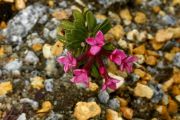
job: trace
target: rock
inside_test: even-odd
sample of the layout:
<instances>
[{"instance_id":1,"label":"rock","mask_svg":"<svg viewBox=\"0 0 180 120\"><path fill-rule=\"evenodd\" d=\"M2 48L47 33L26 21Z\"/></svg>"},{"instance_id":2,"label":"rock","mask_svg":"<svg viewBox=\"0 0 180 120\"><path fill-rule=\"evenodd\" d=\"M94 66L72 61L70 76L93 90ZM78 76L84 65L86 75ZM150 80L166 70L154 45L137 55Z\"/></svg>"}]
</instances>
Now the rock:
<instances>
[{"instance_id":1,"label":"rock","mask_svg":"<svg viewBox=\"0 0 180 120\"><path fill-rule=\"evenodd\" d=\"M174 72L173 77L173 79L175 84L180 84L180 71L178 72Z\"/></svg>"},{"instance_id":2,"label":"rock","mask_svg":"<svg viewBox=\"0 0 180 120\"><path fill-rule=\"evenodd\" d=\"M21 113L21 115L18 115L20 116L16 119L19 120L27 120L26 115L25 113Z\"/></svg>"},{"instance_id":3,"label":"rock","mask_svg":"<svg viewBox=\"0 0 180 120\"><path fill-rule=\"evenodd\" d=\"M162 17L162 20L165 24L170 25L175 25L176 23L175 17L174 19L172 16L166 15Z\"/></svg>"},{"instance_id":4,"label":"rock","mask_svg":"<svg viewBox=\"0 0 180 120\"><path fill-rule=\"evenodd\" d=\"M0 96L4 95L12 91L13 87L12 88L12 83L8 81L9 82L1 82L0 85Z\"/></svg>"},{"instance_id":5,"label":"rock","mask_svg":"<svg viewBox=\"0 0 180 120\"><path fill-rule=\"evenodd\" d=\"M135 29L133 30L128 32L126 36L127 36L127 39L132 41L136 40L139 34L139 31Z\"/></svg>"},{"instance_id":6,"label":"rock","mask_svg":"<svg viewBox=\"0 0 180 120\"><path fill-rule=\"evenodd\" d=\"M54 56L60 56L62 54L63 50L63 46L64 46L62 42L58 41L52 46L52 47L51 51Z\"/></svg>"},{"instance_id":7,"label":"rock","mask_svg":"<svg viewBox=\"0 0 180 120\"><path fill-rule=\"evenodd\" d=\"M58 5L63 8L66 8L67 6L67 1L63 0L65 1L59 2L59 4Z\"/></svg>"},{"instance_id":8,"label":"rock","mask_svg":"<svg viewBox=\"0 0 180 120\"><path fill-rule=\"evenodd\" d=\"M63 115L61 114L55 113L52 111L51 113L50 111L50 115L44 120L58 120L63 119Z\"/></svg>"},{"instance_id":9,"label":"rock","mask_svg":"<svg viewBox=\"0 0 180 120\"><path fill-rule=\"evenodd\" d=\"M39 20L38 23L41 24L45 24L46 23L48 19L48 15L47 14L43 15Z\"/></svg>"},{"instance_id":10,"label":"rock","mask_svg":"<svg viewBox=\"0 0 180 120\"><path fill-rule=\"evenodd\" d=\"M49 59L46 61L46 65L45 69L46 73L48 76L55 75L58 73L58 70L56 66L56 61L53 59Z\"/></svg>"},{"instance_id":11,"label":"rock","mask_svg":"<svg viewBox=\"0 0 180 120\"><path fill-rule=\"evenodd\" d=\"M178 96L175 96L176 100L180 103L180 95L176 95Z\"/></svg>"},{"instance_id":12,"label":"rock","mask_svg":"<svg viewBox=\"0 0 180 120\"><path fill-rule=\"evenodd\" d=\"M30 51L28 51L24 59L26 61L24 62L36 64L39 62L39 59L34 52Z\"/></svg>"},{"instance_id":13,"label":"rock","mask_svg":"<svg viewBox=\"0 0 180 120\"><path fill-rule=\"evenodd\" d=\"M131 15L129 9L125 8L126 9L121 10L119 14L120 14L120 17L125 21L123 22L127 24L126 25L130 24L132 20L132 16Z\"/></svg>"},{"instance_id":14,"label":"rock","mask_svg":"<svg viewBox=\"0 0 180 120\"><path fill-rule=\"evenodd\" d=\"M162 4L163 3L159 0L152 0L148 2L148 4L150 7L154 6L158 6Z\"/></svg>"},{"instance_id":15,"label":"rock","mask_svg":"<svg viewBox=\"0 0 180 120\"><path fill-rule=\"evenodd\" d=\"M57 35L57 29L53 29L55 30L51 30L49 33L49 37L53 39L56 39Z\"/></svg>"},{"instance_id":16,"label":"rock","mask_svg":"<svg viewBox=\"0 0 180 120\"><path fill-rule=\"evenodd\" d=\"M176 47L177 42L176 44L176 41L172 40L173 41L167 41L163 47L163 51L170 51L175 45Z\"/></svg>"},{"instance_id":17,"label":"rock","mask_svg":"<svg viewBox=\"0 0 180 120\"><path fill-rule=\"evenodd\" d=\"M144 78L146 74L147 73L140 69L135 69L134 72L136 74L142 78Z\"/></svg>"},{"instance_id":18,"label":"rock","mask_svg":"<svg viewBox=\"0 0 180 120\"><path fill-rule=\"evenodd\" d=\"M55 18L53 18L48 22L46 23L45 28L49 29L50 31L55 29L55 27L56 29L58 25L59 27L60 21Z\"/></svg>"},{"instance_id":19,"label":"rock","mask_svg":"<svg viewBox=\"0 0 180 120\"><path fill-rule=\"evenodd\" d=\"M4 46L3 48L1 45L0 50L0 58L3 58L5 54Z\"/></svg>"},{"instance_id":20,"label":"rock","mask_svg":"<svg viewBox=\"0 0 180 120\"><path fill-rule=\"evenodd\" d=\"M133 49L133 53L138 54L143 54L141 55L145 54L146 51L144 43L143 45L141 45Z\"/></svg>"},{"instance_id":21,"label":"rock","mask_svg":"<svg viewBox=\"0 0 180 120\"><path fill-rule=\"evenodd\" d=\"M145 61L147 65L152 65L150 66L156 65L157 62L157 58L154 56L147 56Z\"/></svg>"},{"instance_id":22,"label":"rock","mask_svg":"<svg viewBox=\"0 0 180 120\"><path fill-rule=\"evenodd\" d=\"M149 87L145 85L138 83L137 84L134 90L135 97L136 96L141 97L145 97L149 99L151 99L152 98L154 93L153 94L153 90Z\"/></svg>"},{"instance_id":23,"label":"rock","mask_svg":"<svg viewBox=\"0 0 180 120\"><path fill-rule=\"evenodd\" d=\"M163 89L166 93L167 92L169 88L173 85L174 81L174 79L170 78L172 79L170 79L164 83L163 84Z\"/></svg>"},{"instance_id":24,"label":"rock","mask_svg":"<svg viewBox=\"0 0 180 120\"><path fill-rule=\"evenodd\" d=\"M122 117L119 116L118 114L119 113L111 109L107 109L106 112L106 120L123 120Z\"/></svg>"},{"instance_id":25,"label":"rock","mask_svg":"<svg viewBox=\"0 0 180 120\"><path fill-rule=\"evenodd\" d=\"M137 63L139 64L143 64L145 62L145 58L144 55L140 54L141 55L138 54L136 55L134 55L138 58Z\"/></svg>"},{"instance_id":26,"label":"rock","mask_svg":"<svg viewBox=\"0 0 180 120\"><path fill-rule=\"evenodd\" d=\"M180 91L179 86L175 85L172 87L172 94L175 96L180 94Z\"/></svg>"},{"instance_id":27,"label":"rock","mask_svg":"<svg viewBox=\"0 0 180 120\"><path fill-rule=\"evenodd\" d=\"M54 57L51 51L52 46L48 44L44 44L42 51L43 52L43 56L47 59L54 58Z\"/></svg>"},{"instance_id":28,"label":"rock","mask_svg":"<svg viewBox=\"0 0 180 120\"><path fill-rule=\"evenodd\" d=\"M44 81L46 91L51 92L53 92L53 79L46 79L45 82Z\"/></svg>"},{"instance_id":29,"label":"rock","mask_svg":"<svg viewBox=\"0 0 180 120\"><path fill-rule=\"evenodd\" d=\"M121 39L118 41L118 45L124 49L127 49L128 45L126 41Z\"/></svg>"},{"instance_id":30,"label":"rock","mask_svg":"<svg viewBox=\"0 0 180 120\"><path fill-rule=\"evenodd\" d=\"M30 78L32 87L39 90L43 88L44 88L44 83L43 85L44 79L42 77L36 76L37 77Z\"/></svg>"},{"instance_id":31,"label":"rock","mask_svg":"<svg viewBox=\"0 0 180 120\"><path fill-rule=\"evenodd\" d=\"M98 90L99 87L96 83L90 82L89 87L90 91L94 92Z\"/></svg>"},{"instance_id":32,"label":"rock","mask_svg":"<svg viewBox=\"0 0 180 120\"><path fill-rule=\"evenodd\" d=\"M111 109L116 110L118 110L120 106L119 100L116 98L112 98L114 99L109 100L108 105Z\"/></svg>"},{"instance_id":33,"label":"rock","mask_svg":"<svg viewBox=\"0 0 180 120\"><path fill-rule=\"evenodd\" d=\"M68 19L70 16L71 15L66 12L68 11L62 10L57 10L53 12L52 15L52 16L58 20Z\"/></svg>"},{"instance_id":34,"label":"rock","mask_svg":"<svg viewBox=\"0 0 180 120\"><path fill-rule=\"evenodd\" d=\"M42 104L42 108L36 112L39 114L43 114L48 112L53 109L51 108L53 107L50 101L44 101Z\"/></svg>"},{"instance_id":35,"label":"rock","mask_svg":"<svg viewBox=\"0 0 180 120\"><path fill-rule=\"evenodd\" d=\"M123 98L118 98L118 99L120 103L121 108L122 107L126 107L128 105L128 101Z\"/></svg>"},{"instance_id":36,"label":"rock","mask_svg":"<svg viewBox=\"0 0 180 120\"><path fill-rule=\"evenodd\" d=\"M27 98L22 98L21 100L20 98L20 103L26 103L30 104L33 109L36 110L38 109L39 105L39 103L31 99Z\"/></svg>"},{"instance_id":37,"label":"rock","mask_svg":"<svg viewBox=\"0 0 180 120\"><path fill-rule=\"evenodd\" d=\"M150 83L149 86L153 91L153 93L154 93L152 98L151 99L151 100L153 103L157 103L161 101L162 100L164 96L164 92L163 92L161 84L154 83Z\"/></svg>"},{"instance_id":38,"label":"rock","mask_svg":"<svg viewBox=\"0 0 180 120\"><path fill-rule=\"evenodd\" d=\"M100 91L98 95L99 101L102 103L106 104L108 101L110 97L108 93L109 92L104 91Z\"/></svg>"},{"instance_id":39,"label":"rock","mask_svg":"<svg viewBox=\"0 0 180 120\"><path fill-rule=\"evenodd\" d=\"M17 10L20 10L25 8L26 7L25 2L24 0L15 0L15 6Z\"/></svg>"},{"instance_id":40,"label":"rock","mask_svg":"<svg viewBox=\"0 0 180 120\"><path fill-rule=\"evenodd\" d=\"M47 10L46 6L44 6L40 4L36 3L36 4L31 5L19 12L14 18L9 21L7 27L6 31L7 35L6 36L8 41L13 42L15 42L17 44L18 41L16 40L20 40L23 36L24 38L28 33L35 25L38 20L43 14L47 12Z\"/></svg>"},{"instance_id":41,"label":"rock","mask_svg":"<svg viewBox=\"0 0 180 120\"><path fill-rule=\"evenodd\" d=\"M171 120L171 118L167 110L166 106L160 105L161 106L157 106L156 110L159 112L164 119Z\"/></svg>"},{"instance_id":42,"label":"rock","mask_svg":"<svg viewBox=\"0 0 180 120\"><path fill-rule=\"evenodd\" d=\"M128 78L129 81L127 81L131 84L134 84L136 82L140 79L140 76L136 74L133 73L129 75Z\"/></svg>"},{"instance_id":43,"label":"rock","mask_svg":"<svg viewBox=\"0 0 180 120\"><path fill-rule=\"evenodd\" d=\"M180 5L180 0L173 0L173 5L175 6L176 5Z\"/></svg>"},{"instance_id":44,"label":"rock","mask_svg":"<svg viewBox=\"0 0 180 120\"><path fill-rule=\"evenodd\" d=\"M123 37L125 33L124 32L123 27L121 25L117 25L112 28L110 30L107 34L112 34L116 40L118 40Z\"/></svg>"},{"instance_id":45,"label":"rock","mask_svg":"<svg viewBox=\"0 0 180 120\"><path fill-rule=\"evenodd\" d=\"M176 67L180 67L180 52L176 53L176 54L173 59L173 65L178 66Z\"/></svg>"},{"instance_id":46,"label":"rock","mask_svg":"<svg viewBox=\"0 0 180 120\"><path fill-rule=\"evenodd\" d=\"M3 0L1 1L12 3L15 1L13 0Z\"/></svg>"},{"instance_id":47,"label":"rock","mask_svg":"<svg viewBox=\"0 0 180 120\"><path fill-rule=\"evenodd\" d=\"M151 44L154 50L158 50L162 48L164 45L164 43L162 42L157 42L154 40L152 40Z\"/></svg>"},{"instance_id":48,"label":"rock","mask_svg":"<svg viewBox=\"0 0 180 120\"><path fill-rule=\"evenodd\" d=\"M131 108L125 107L121 107L120 109L123 115L123 117L127 118L125 119L130 119L131 120L133 116L133 110Z\"/></svg>"},{"instance_id":49,"label":"rock","mask_svg":"<svg viewBox=\"0 0 180 120\"><path fill-rule=\"evenodd\" d=\"M19 70L22 66L22 61L21 61L17 59L13 60L15 61L11 61L7 63L4 67L4 69L9 70L7 71L12 71Z\"/></svg>"},{"instance_id":50,"label":"rock","mask_svg":"<svg viewBox=\"0 0 180 120\"><path fill-rule=\"evenodd\" d=\"M178 111L178 105L174 100L170 99L169 101L168 108L168 112L171 113L177 113Z\"/></svg>"},{"instance_id":51,"label":"rock","mask_svg":"<svg viewBox=\"0 0 180 120\"><path fill-rule=\"evenodd\" d=\"M173 32L171 32L165 29L161 29L159 30L158 30L155 36L155 37L156 42L164 42L172 39L173 37Z\"/></svg>"},{"instance_id":52,"label":"rock","mask_svg":"<svg viewBox=\"0 0 180 120\"><path fill-rule=\"evenodd\" d=\"M106 8L107 8L111 6L112 4L116 4L115 3L120 5L121 6L125 5L130 1L128 0L98 0L99 4L105 5L103 6Z\"/></svg>"},{"instance_id":53,"label":"rock","mask_svg":"<svg viewBox=\"0 0 180 120\"><path fill-rule=\"evenodd\" d=\"M95 102L78 102L75 107L74 114L74 115L77 119L78 120L89 120L87 119L92 118L100 114L101 113L101 109L97 103Z\"/></svg>"},{"instance_id":54,"label":"rock","mask_svg":"<svg viewBox=\"0 0 180 120\"><path fill-rule=\"evenodd\" d=\"M140 24L144 24L147 20L146 15L142 12L137 12L135 17L134 20L136 23Z\"/></svg>"}]
</instances>

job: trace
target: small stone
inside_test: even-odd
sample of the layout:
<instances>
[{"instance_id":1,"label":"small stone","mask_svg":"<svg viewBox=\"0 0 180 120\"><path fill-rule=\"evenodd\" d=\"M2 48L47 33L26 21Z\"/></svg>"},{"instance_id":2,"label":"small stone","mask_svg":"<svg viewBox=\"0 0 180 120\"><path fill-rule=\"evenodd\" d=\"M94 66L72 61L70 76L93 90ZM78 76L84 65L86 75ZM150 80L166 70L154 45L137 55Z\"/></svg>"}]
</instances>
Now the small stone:
<instances>
[{"instance_id":1,"label":"small stone","mask_svg":"<svg viewBox=\"0 0 180 120\"><path fill-rule=\"evenodd\" d=\"M130 119L131 120L133 116L133 110L131 108L125 107L121 107L120 109L123 115L123 117L127 118L125 119Z\"/></svg>"},{"instance_id":2,"label":"small stone","mask_svg":"<svg viewBox=\"0 0 180 120\"><path fill-rule=\"evenodd\" d=\"M53 79L46 79L45 82L44 81L46 91L51 92L53 92Z\"/></svg>"},{"instance_id":3,"label":"small stone","mask_svg":"<svg viewBox=\"0 0 180 120\"><path fill-rule=\"evenodd\" d=\"M118 45L124 49L127 49L128 45L126 41L121 39L118 41Z\"/></svg>"},{"instance_id":4,"label":"small stone","mask_svg":"<svg viewBox=\"0 0 180 120\"><path fill-rule=\"evenodd\" d=\"M26 103L30 104L33 109L36 110L37 110L39 106L38 102L28 98L22 98L21 100L20 98L20 103Z\"/></svg>"},{"instance_id":5,"label":"small stone","mask_svg":"<svg viewBox=\"0 0 180 120\"><path fill-rule=\"evenodd\" d=\"M111 109L107 109L106 112L106 119L109 120L123 120L122 117L121 117L117 114L119 113Z\"/></svg>"},{"instance_id":6,"label":"small stone","mask_svg":"<svg viewBox=\"0 0 180 120\"><path fill-rule=\"evenodd\" d=\"M0 21L0 29L5 29L7 26L6 22L2 21L1 23Z\"/></svg>"},{"instance_id":7,"label":"small stone","mask_svg":"<svg viewBox=\"0 0 180 120\"><path fill-rule=\"evenodd\" d=\"M47 59L46 64L45 70L47 75L51 76L52 75L56 75L58 71L58 69L56 67L56 61L53 59Z\"/></svg>"},{"instance_id":8,"label":"small stone","mask_svg":"<svg viewBox=\"0 0 180 120\"><path fill-rule=\"evenodd\" d=\"M173 0L173 5L175 6L176 5L180 5L180 0Z\"/></svg>"},{"instance_id":9,"label":"small stone","mask_svg":"<svg viewBox=\"0 0 180 120\"><path fill-rule=\"evenodd\" d=\"M143 64L145 62L145 58L144 55L140 54L141 55L138 54L136 55L134 55L138 58L137 63L139 64Z\"/></svg>"},{"instance_id":10,"label":"small stone","mask_svg":"<svg viewBox=\"0 0 180 120\"><path fill-rule=\"evenodd\" d=\"M176 100L180 103L180 95L176 95L178 96L175 96Z\"/></svg>"},{"instance_id":11,"label":"small stone","mask_svg":"<svg viewBox=\"0 0 180 120\"><path fill-rule=\"evenodd\" d=\"M1 82L0 85L0 96L4 95L12 91L13 88L11 82L7 81L9 82Z\"/></svg>"},{"instance_id":12,"label":"small stone","mask_svg":"<svg viewBox=\"0 0 180 120\"><path fill-rule=\"evenodd\" d=\"M30 51L28 51L28 53L26 55L24 60L26 61L24 62L36 64L39 62L39 59L34 52Z\"/></svg>"},{"instance_id":13,"label":"small stone","mask_svg":"<svg viewBox=\"0 0 180 120\"><path fill-rule=\"evenodd\" d=\"M143 54L141 55L145 54L146 51L144 43L143 45L141 45L133 49L133 53L138 54Z\"/></svg>"},{"instance_id":14,"label":"small stone","mask_svg":"<svg viewBox=\"0 0 180 120\"><path fill-rule=\"evenodd\" d=\"M167 92L169 88L173 85L174 81L174 79L170 78L172 79L170 79L164 83L163 84L163 89L166 93Z\"/></svg>"},{"instance_id":15,"label":"small stone","mask_svg":"<svg viewBox=\"0 0 180 120\"><path fill-rule=\"evenodd\" d=\"M99 87L96 83L90 82L89 87L90 91L94 92L98 90Z\"/></svg>"},{"instance_id":16,"label":"small stone","mask_svg":"<svg viewBox=\"0 0 180 120\"><path fill-rule=\"evenodd\" d=\"M12 71L19 70L22 66L22 61L20 61L17 59L13 60L15 61L11 61L7 63L4 67L4 69L9 70L7 71Z\"/></svg>"},{"instance_id":17,"label":"small stone","mask_svg":"<svg viewBox=\"0 0 180 120\"><path fill-rule=\"evenodd\" d=\"M15 0L15 6L17 10L20 10L25 8L26 7L25 2L24 0Z\"/></svg>"},{"instance_id":18,"label":"small stone","mask_svg":"<svg viewBox=\"0 0 180 120\"><path fill-rule=\"evenodd\" d=\"M180 67L180 52L176 53L176 54L173 59L173 64L178 67Z\"/></svg>"},{"instance_id":19,"label":"small stone","mask_svg":"<svg viewBox=\"0 0 180 120\"><path fill-rule=\"evenodd\" d=\"M120 17L123 19L131 21L132 19L132 17L130 13L129 9L126 8L120 11Z\"/></svg>"},{"instance_id":20,"label":"small stone","mask_svg":"<svg viewBox=\"0 0 180 120\"><path fill-rule=\"evenodd\" d=\"M39 114L45 114L51 110L52 110L53 107L50 101L46 101L42 103L42 108L36 112Z\"/></svg>"},{"instance_id":21,"label":"small stone","mask_svg":"<svg viewBox=\"0 0 180 120\"><path fill-rule=\"evenodd\" d=\"M175 55L174 53L165 53L164 56L165 59L169 61L172 61Z\"/></svg>"},{"instance_id":22,"label":"small stone","mask_svg":"<svg viewBox=\"0 0 180 120\"><path fill-rule=\"evenodd\" d=\"M5 52L4 47L0 47L0 58L2 58L5 54Z\"/></svg>"},{"instance_id":23,"label":"small stone","mask_svg":"<svg viewBox=\"0 0 180 120\"><path fill-rule=\"evenodd\" d=\"M167 110L166 106L160 105L161 106L157 106L156 110L159 112L164 119L171 120L171 118Z\"/></svg>"},{"instance_id":24,"label":"small stone","mask_svg":"<svg viewBox=\"0 0 180 120\"><path fill-rule=\"evenodd\" d=\"M101 113L101 109L97 103L95 102L78 102L76 105L74 112L74 116L78 119L76 120L89 120L87 119L92 118L100 114Z\"/></svg>"},{"instance_id":25,"label":"small stone","mask_svg":"<svg viewBox=\"0 0 180 120\"><path fill-rule=\"evenodd\" d=\"M174 96L179 95L180 95L180 90L179 86L175 85L172 87L172 93Z\"/></svg>"},{"instance_id":26,"label":"small stone","mask_svg":"<svg viewBox=\"0 0 180 120\"><path fill-rule=\"evenodd\" d=\"M43 51L42 49L43 52L43 56L47 59L53 58L54 57L51 51L52 46L48 44L45 44L43 47Z\"/></svg>"},{"instance_id":27,"label":"small stone","mask_svg":"<svg viewBox=\"0 0 180 120\"><path fill-rule=\"evenodd\" d=\"M114 110L118 110L120 106L119 100L116 98L112 98L114 99L109 100L108 104L110 108Z\"/></svg>"},{"instance_id":28,"label":"small stone","mask_svg":"<svg viewBox=\"0 0 180 120\"><path fill-rule=\"evenodd\" d=\"M102 103L106 104L108 101L110 97L107 91L100 91L98 95L99 101Z\"/></svg>"},{"instance_id":29,"label":"small stone","mask_svg":"<svg viewBox=\"0 0 180 120\"><path fill-rule=\"evenodd\" d=\"M154 13L159 13L161 10L162 9L158 6L153 6L152 9Z\"/></svg>"},{"instance_id":30,"label":"small stone","mask_svg":"<svg viewBox=\"0 0 180 120\"><path fill-rule=\"evenodd\" d=\"M41 43L37 43L32 45L32 49L36 52L41 50L42 48L42 44Z\"/></svg>"},{"instance_id":31,"label":"small stone","mask_svg":"<svg viewBox=\"0 0 180 120\"><path fill-rule=\"evenodd\" d=\"M21 113L21 115L18 115L20 116L16 119L19 120L27 120L26 115L25 113Z\"/></svg>"},{"instance_id":32,"label":"small stone","mask_svg":"<svg viewBox=\"0 0 180 120\"><path fill-rule=\"evenodd\" d=\"M37 76L30 79L31 80L31 84L33 88L40 90L40 89L44 88L44 83L43 85L44 79L41 77Z\"/></svg>"},{"instance_id":33,"label":"small stone","mask_svg":"<svg viewBox=\"0 0 180 120\"><path fill-rule=\"evenodd\" d=\"M107 34L112 34L116 40L118 40L123 37L125 33L124 34L124 30L122 26L121 25L117 25L112 28L110 30Z\"/></svg>"},{"instance_id":34,"label":"small stone","mask_svg":"<svg viewBox=\"0 0 180 120\"><path fill-rule=\"evenodd\" d=\"M135 29L133 30L128 32L126 36L127 36L127 39L132 41L136 40L139 34L139 31Z\"/></svg>"},{"instance_id":35,"label":"small stone","mask_svg":"<svg viewBox=\"0 0 180 120\"><path fill-rule=\"evenodd\" d=\"M175 25L176 23L175 17L174 19L172 16L166 15L162 17L163 22L168 25Z\"/></svg>"},{"instance_id":36,"label":"small stone","mask_svg":"<svg viewBox=\"0 0 180 120\"><path fill-rule=\"evenodd\" d=\"M141 97L145 97L149 99L151 99L153 96L153 90L149 87L145 85L138 83L137 84L134 90L135 97L136 96Z\"/></svg>"},{"instance_id":37,"label":"small stone","mask_svg":"<svg viewBox=\"0 0 180 120\"><path fill-rule=\"evenodd\" d=\"M60 56L62 54L63 50L63 43L59 41L57 41L52 47L51 51L54 56Z\"/></svg>"},{"instance_id":38,"label":"small stone","mask_svg":"<svg viewBox=\"0 0 180 120\"><path fill-rule=\"evenodd\" d=\"M144 78L146 74L147 73L140 69L136 69L135 68L134 73L138 75L142 78Z\"/></svg>"},{"instance_id":39,"label":"small stone","mask_svg":"<svg viewBox=\"0 0 180 120\"><path fill-rule=\"evenodd\" d=\"M151 66L156 65L157 61L157 58L154 56L147 56L145 61L147 65L153 65Z\"/></svg>"},{"instance_id":40,"label":"small stone","mask_svg":"<svg viewBox=\"0 0 180 120\"><path fill-rule=\"evenodd\" d=\"M151 44L154 50L158 50L162 48L164 45L165 44L161 42L157 42L154 40L152 40Z\"/></svg>"},{"instance_id":41,"label":"small stone","mask_svg":"<svg viewBox=\"0 0 180 120\"><path fill-rule=\"evenodd\" d=\"M128 105L128 101L126 99L122 98L118 98L118 99L120 102L120 106L122 107L126 107Z\"/></svg>"},{"instance_id":42,"label":"small stone","mask_svg":"<svg viewBox=\"0 0 180 120\"><path fill-rule=\"evenodd\" d=\"M177 113L178 111L178 105L174 100L170 99L169 101L168 108L168 112L171 113Z\"/></svg>"},{"instance_id":43,"label":"small stone","mask_svg":"<svg viewBox=\"0 0 180 120\"><path fill-rule=\"evenodd\" d=\"M147 20L146 15L142 12L137 12L135 18L134 19L136 23L140 24L144 24Z\"/></svg>"},{"instance_id":44,"label":"small stone","mask_svg":"<svg viewBox=\"0 0 180 120\"><path fill-rule=\"evenodd\" d=\"M56 10L56 11L52 13L52 16L58 20L68 19L70 16L65 10Z\"/></svg>"},{"instance_id":45,"label":"small stone","mask_svg":"<svg viewBox=\"0 0 180 120\"><path fill-rule=\"evenodd\" d=\"M49 37L53 39L56 39L57 35L57 29L55 29L50 31L49 32Z\"/></svg>"},{"instance_id":46,"label":"small stone","mask_svg":"<svg viewBox=\"0 0 180 120\"><path fill-rule=\"evenodd\" d=\"M173 77L175 85L176 84L180 84L180 72L174 72Z\"/></svg>"},{"instance_id":47,"label":"small stone","mask_svg":"<svg viewBox=\"0 0 180 120\"><path fill-rule=\"evenodd\" d=\"M155 36L156 43L157 42L164 42L172 39L173 35L173 32L171 32L165 29L161 29L159 30L158 30Z\"/></svg>"}]
</instances>

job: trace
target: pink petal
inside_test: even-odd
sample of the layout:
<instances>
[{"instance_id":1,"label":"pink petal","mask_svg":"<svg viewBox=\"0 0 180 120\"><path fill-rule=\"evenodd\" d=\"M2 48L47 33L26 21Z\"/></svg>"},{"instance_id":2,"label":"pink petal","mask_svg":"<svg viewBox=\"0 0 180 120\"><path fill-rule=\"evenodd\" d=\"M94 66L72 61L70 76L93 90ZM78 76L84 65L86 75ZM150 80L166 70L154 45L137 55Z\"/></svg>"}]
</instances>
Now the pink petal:
<instances>
[{"instance_id":1,"label":"pink petal","mask_svg":"<svg viewBox=\"0 0 180 120\"><path fill-rule=\"evenodd\" d=\"M106 84L104 83L102 87L102 91L106 90L107 88Z\"/></svg>"},{"instance_id":2,"label":"pink petal","mask_svg":"<svg viewBox=\"0 0 180 120\"><path fill-rule=\"evenodd\" d=\"M61 64L65 64L68 63L69 60L66 58L68 57L62 56L58 58L57 61L58 62Z\"/></svg>"},{"instance_id":3,"label":"pink petal","mask_svg":"<svg viewBox=\"0 0 180 120\"><path fill-rule=\"evenodd\" d=\"M64 70L66 73L69 69L69 67L66 63L64 66Z\"/></svg>"},{"instance_id":4,"label":"pink petal","mask_svg":"<svg viewBox=\"0 0 180 120\"><path fill-rule=\"evenodd\" d=\"M137 58L133 56L130 56L126 58L126 62L128 63L132 63L138 60L137 59Z\"/></svg>"},{"instance_id":5,"label":"pink petal","mask_svg":"<svg viewBox=\"0 0 180 120\"><path fill-rule=\"evenodd\" d=\"M77 76L78 75L82 74L82 69L75 69L73 72L73 74Z\"/></svg>"},{"instance_id":6,"label":"pink petal","mask_svg":"<svg viewBox=\"0 0 180 120\"><path fill-rule=\"evenodd\" d=\"M90 49L90 53L93 55L95 55L100 51L101 47L97 46L92 46Z\"/></svg>"},{"instance_id":7,"label":"pink petal","mask_svg":"<svg viewBox=\"0 0 180 120\"><path fill-rule=\"evenodd\" d=\"M104 36L102 32L100 31L98 31L96 35L95 39L98 44L103 46L104 44Z\"/></svg>"},{"instance_id":8,"label":"pink petal","mask_svg":"<svg viewBox=\"0 0 180 120\"><path fill-rule=\"evenodd\" d=\"M87 38L86 41L89 45L96 45L96 42L94 38Z\"/></svg>"}]
</instances>

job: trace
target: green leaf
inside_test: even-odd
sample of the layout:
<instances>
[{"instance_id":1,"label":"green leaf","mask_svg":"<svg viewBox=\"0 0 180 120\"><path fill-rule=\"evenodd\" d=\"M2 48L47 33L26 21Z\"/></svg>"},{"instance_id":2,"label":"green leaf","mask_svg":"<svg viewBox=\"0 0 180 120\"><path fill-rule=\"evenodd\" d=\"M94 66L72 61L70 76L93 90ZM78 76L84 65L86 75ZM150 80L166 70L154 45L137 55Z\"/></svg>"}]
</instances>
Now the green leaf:
<instances>
[{"instance_id":1,"label":"green leaf","mask_svg":"<svg viewBox=\"0 0 180 120\"><path fill-rule=\"evenodd\" d=\"M74 29L73 31L72 29L72 35L74 38L79 40L83 42L83 40L84 42L87 36L87 34L83 31L79 29L78 31L78 29Z\"/></svg>"},{"instance_id":2,"label":"green leaf","mask_svg":"<svg viewBox=\"0 0 180 120\"><path fill-rule=\"evenodd\" d=\"M94 64L91 69L91 75L96 78L98 78L100 76L98 70L97 66Z\"/></svg>"},{"instance_id":3,"label":"green leaf","mask_svg":"<svg viewBox=\"0 0 180 120\"><path fill-rule=\"evenodd\" d=\"M112 27L109 20L107 18L106 20L95 28L95 33L94 34L100 30L104 33L103 34L107 33L111 28Z\"/></svg>"},{"instance_id":4,"label":"green leaf","mask_svg":"<svg viewBox=\"0 0 180 120\"><path fill-rule=\"evenodd\" d=\"M110 50L108 51L113 50L115 49L115 47L112 43L108 43L103 46L103 48L106 50Z\"/></svg>"},{"instance_id":5,"label":"green leaf","mask_svg":"<svg viewBox=\"0 0 180 120\"><path fill-rule=\"evenodd\" d=\"M75 27L73 23L69 21L62 21L60 25L63 29L72 30L70 29L75 29Z\"/></svg>"},{"instance_id":6,"label":"green leaf","mask_svg":"<svg viewBox=\"0 0 180 120\"><path fill-rule=\"evenodd\" d=\"M92 30L96 27L97 21L96 23L96 19L91 11L88 11L86 14L86 19L88 28L90 31L94 31Z\"/></svg>"},{"instance_id":7,"label":"green leaf","mask_svg":"<svg viewBox=\"0 0 180 120\"><path fill-rule=\"evenodd\" d=\"M74 10L73 13L74 20L74 24L76 27L77 28L85 28L85 20L83 15L80 11L76 10Z\"/></svg>"}]
</instances>

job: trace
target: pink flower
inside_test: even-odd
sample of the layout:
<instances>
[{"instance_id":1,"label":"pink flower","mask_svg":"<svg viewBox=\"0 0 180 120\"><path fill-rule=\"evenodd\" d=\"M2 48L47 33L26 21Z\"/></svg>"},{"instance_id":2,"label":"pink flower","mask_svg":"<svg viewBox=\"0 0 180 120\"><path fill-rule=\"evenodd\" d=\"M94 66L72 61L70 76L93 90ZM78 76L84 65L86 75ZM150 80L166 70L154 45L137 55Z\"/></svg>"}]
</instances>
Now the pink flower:
<instances>
[{"instance_id":1,"label":"pink flower","mask_svg":"<svg viewBox=\"0 0 180 120\"><path fill-rule=\"evenodd\" d=\"M120 64L120 69L121 71L125 71L125 69L128 73L132 72L132 67L133 63L137 61L137 58L133 56L131 56L124 58L122 61L121 66Z\"/></svg>"},{"instance_id":2,"label":"pink flower","mask_svg":"<svg viewBox=\"0 0 180 120\"><path fill-rule=\"evenodd\" d=\"M121 64L123 59L126 58L126 54L122 51L121 50L115 49L111 54L109 57L109 59L118 65L120 65Z\"/></svg>"},{"instance_id":3,"label":"pink flower","mask_svg":"<svg viewBox=\"0 0 180 120\"><path fill-rule=\"evenodd\" d=\"M109 77L105 80L105 84L104 82L102 89L103 91L107 89L108 88L112 89L113 90L117 89L116 88L116 85L119 81L113 78Z\"/></svg>"},{"instance_id":4,"label":"pink flower","mask_svg":"<svg viewBox=\"0 0 180 120\"><path fill-rule=\"evenodd\" d=\"M77 62L75 58L70 54L72 53L67 52L67 56L62 56L57 59L57 63L58 61L59 63L64 65L64 71L66 72L70 69L76 66Z\"/></svg>"},{"instance_id":5,"label":"pink flower","mask_svg":"<svg viewBox=\"0 0 180 120\"><path fill-rule=\"evenodd\" d=\"M96 38L92 38L92 37L86 39L86 41L90 46L91 44L90 52L92 55L96 55L101 49L104 44L105 44L104 41L104 36L102 32L100 31L98 31L95 37Z\"/></svg>"},{"instance_id":6,"label":"pink flower","mask_svg":"<svg viewBox=\"0 0 180 120\"><path fill-rule=\"evenodd\" d=\"M85 85L86 87L89 86L88 74L86 70L84 69L76 69L73 71L74 77L70 80L74 83L81 83Z\"/></svg>"}]
</instances>

